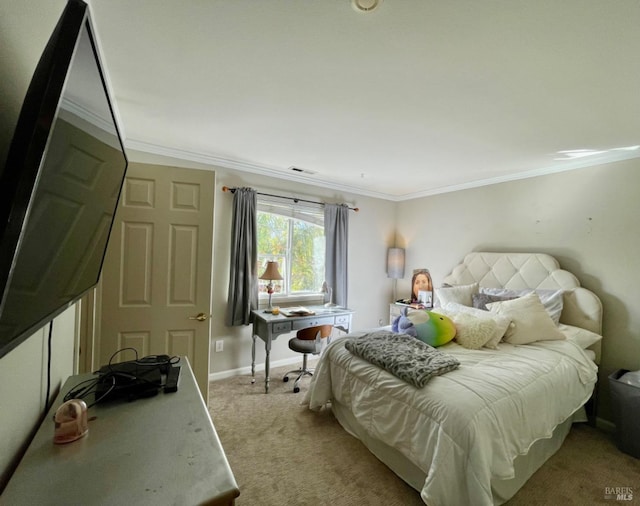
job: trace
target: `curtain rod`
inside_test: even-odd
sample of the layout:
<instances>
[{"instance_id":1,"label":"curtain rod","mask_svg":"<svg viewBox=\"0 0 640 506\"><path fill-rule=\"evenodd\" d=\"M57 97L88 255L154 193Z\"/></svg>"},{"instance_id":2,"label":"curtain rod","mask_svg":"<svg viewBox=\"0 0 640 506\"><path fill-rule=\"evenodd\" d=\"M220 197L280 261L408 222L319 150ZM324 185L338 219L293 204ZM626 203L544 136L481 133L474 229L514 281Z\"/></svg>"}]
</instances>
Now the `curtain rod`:
<instances>
[{"instance_id":1,"label":"curtain rod","mask_svg":"<svg viewBox=\"0 0 640 506\"><path fill-rule=\"evenodd\" d=\"M255 192L259 195L267 196L272 197L292 200L296 203L299 202L303 202L321 205L325 205L325 202L320 202L302 199L294 197L290 197L284 196L265 193L259 192ZM236 189L231 187L223 186L222 189L223 192L227 192L234 193ZM359 208L352 208L347 206L348 209L359 213Z\"/></svg>"}]
</instances>

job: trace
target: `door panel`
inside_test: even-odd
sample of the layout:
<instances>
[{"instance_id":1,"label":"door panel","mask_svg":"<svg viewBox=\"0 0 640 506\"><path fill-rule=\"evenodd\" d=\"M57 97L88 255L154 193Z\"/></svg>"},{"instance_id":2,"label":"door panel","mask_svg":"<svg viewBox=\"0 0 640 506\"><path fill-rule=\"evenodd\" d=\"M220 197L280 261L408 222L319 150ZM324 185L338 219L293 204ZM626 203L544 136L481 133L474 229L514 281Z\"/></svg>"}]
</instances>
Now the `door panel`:
<instances>
[{"instance_id":1,"label":"door panel","mask_svg":"<svg viewBox=\"0 0 640 506\"><path fill-rule=\"evenodd\" d=\"M129 347L136 348L139 357L151 354L186 355L191 363L203 396L207 400L208 389L211 291L213 214L215 177L214 172L132 163L129 168L103 270L101 300L100 363L105 365L116 351ZM114 362L136 358L133 352L126 350L115 357ZM203 312L207 318L202 321L194 317Z\"/></svg>"},{"instance_id":2,"label":"door panel","mask_svg":"<svg viewBox=\"0 0 640 506\"><path fill-rule=\"evenodd\" d=\"M152 266L151 262L153 246L153 224L145 223L125 222L121 224L122 230L121 246L119 254L120 258L120 269L121 275L119 297L121 307L151 306L151 270Z\"/></svg>"}]
</instances>

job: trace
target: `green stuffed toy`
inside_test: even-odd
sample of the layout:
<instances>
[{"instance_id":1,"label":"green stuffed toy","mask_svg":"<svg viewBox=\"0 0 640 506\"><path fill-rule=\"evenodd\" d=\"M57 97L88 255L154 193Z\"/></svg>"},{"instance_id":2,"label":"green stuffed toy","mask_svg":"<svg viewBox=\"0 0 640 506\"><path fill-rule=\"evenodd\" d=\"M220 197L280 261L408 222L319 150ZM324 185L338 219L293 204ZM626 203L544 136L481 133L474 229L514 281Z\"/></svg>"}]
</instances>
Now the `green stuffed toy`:
<instances>
[{"instance_id":1,"label":"green stuffed toy","mask_svg":"<svg viewBox=\"0 0 640 506\"><path fill-rule=\"evenodd\" d=\"M447 317L434 312L423 310L407 310L410 308L404 308L402 314L395 319L392 325L392 331L410 335L434 347L442 346L452 340L456 334L456 328L453 322Z\"/></svg>"}]
</instances>

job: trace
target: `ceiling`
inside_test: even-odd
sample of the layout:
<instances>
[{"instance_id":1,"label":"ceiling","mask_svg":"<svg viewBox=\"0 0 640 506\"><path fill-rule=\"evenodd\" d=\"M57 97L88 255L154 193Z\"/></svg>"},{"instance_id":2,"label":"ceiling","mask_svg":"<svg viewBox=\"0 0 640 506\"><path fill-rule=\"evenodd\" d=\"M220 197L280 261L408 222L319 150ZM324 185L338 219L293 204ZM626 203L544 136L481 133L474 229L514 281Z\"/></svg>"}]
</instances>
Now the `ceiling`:
<instances>
[{"instance_id":1,"label":"ceiling","mask_svg":"<svg viewBox=\"0 0 640 506\"><path fill-rule=\"evenodd\" d=\"M89 0L102 54L128 149L160 154L392 200L401 200L640 156L640 3L636 0L383 0L372 12L359 12L346 0Z\"/></svg>"}]
</instances>

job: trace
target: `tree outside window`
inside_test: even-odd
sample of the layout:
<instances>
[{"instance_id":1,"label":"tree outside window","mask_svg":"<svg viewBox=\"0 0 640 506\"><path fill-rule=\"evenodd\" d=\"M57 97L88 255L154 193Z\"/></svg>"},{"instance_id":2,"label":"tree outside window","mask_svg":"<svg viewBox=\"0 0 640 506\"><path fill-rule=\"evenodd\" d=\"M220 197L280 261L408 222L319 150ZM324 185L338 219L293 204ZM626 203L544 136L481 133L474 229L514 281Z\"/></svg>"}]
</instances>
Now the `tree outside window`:
<instances>
[{"instance_id":1,"label":"tree outside window","mask_svg":"<svg viewBox=\"0 0 640 506\"><path fill-rule=\"evenodd\" d=\"M258 209L267 207L268 211L257 211L258 263L257 273L261 274L264 270L267 261L277 261L283 280L274 281L274 297L295 296L320 293L324 277L325 240L324 236L323 215L320 210L303 211L291 205L274 205L262 206ZM266 286L269 280L259 280L259 294L266 294Z\"/></svg>"}]
</instances>

